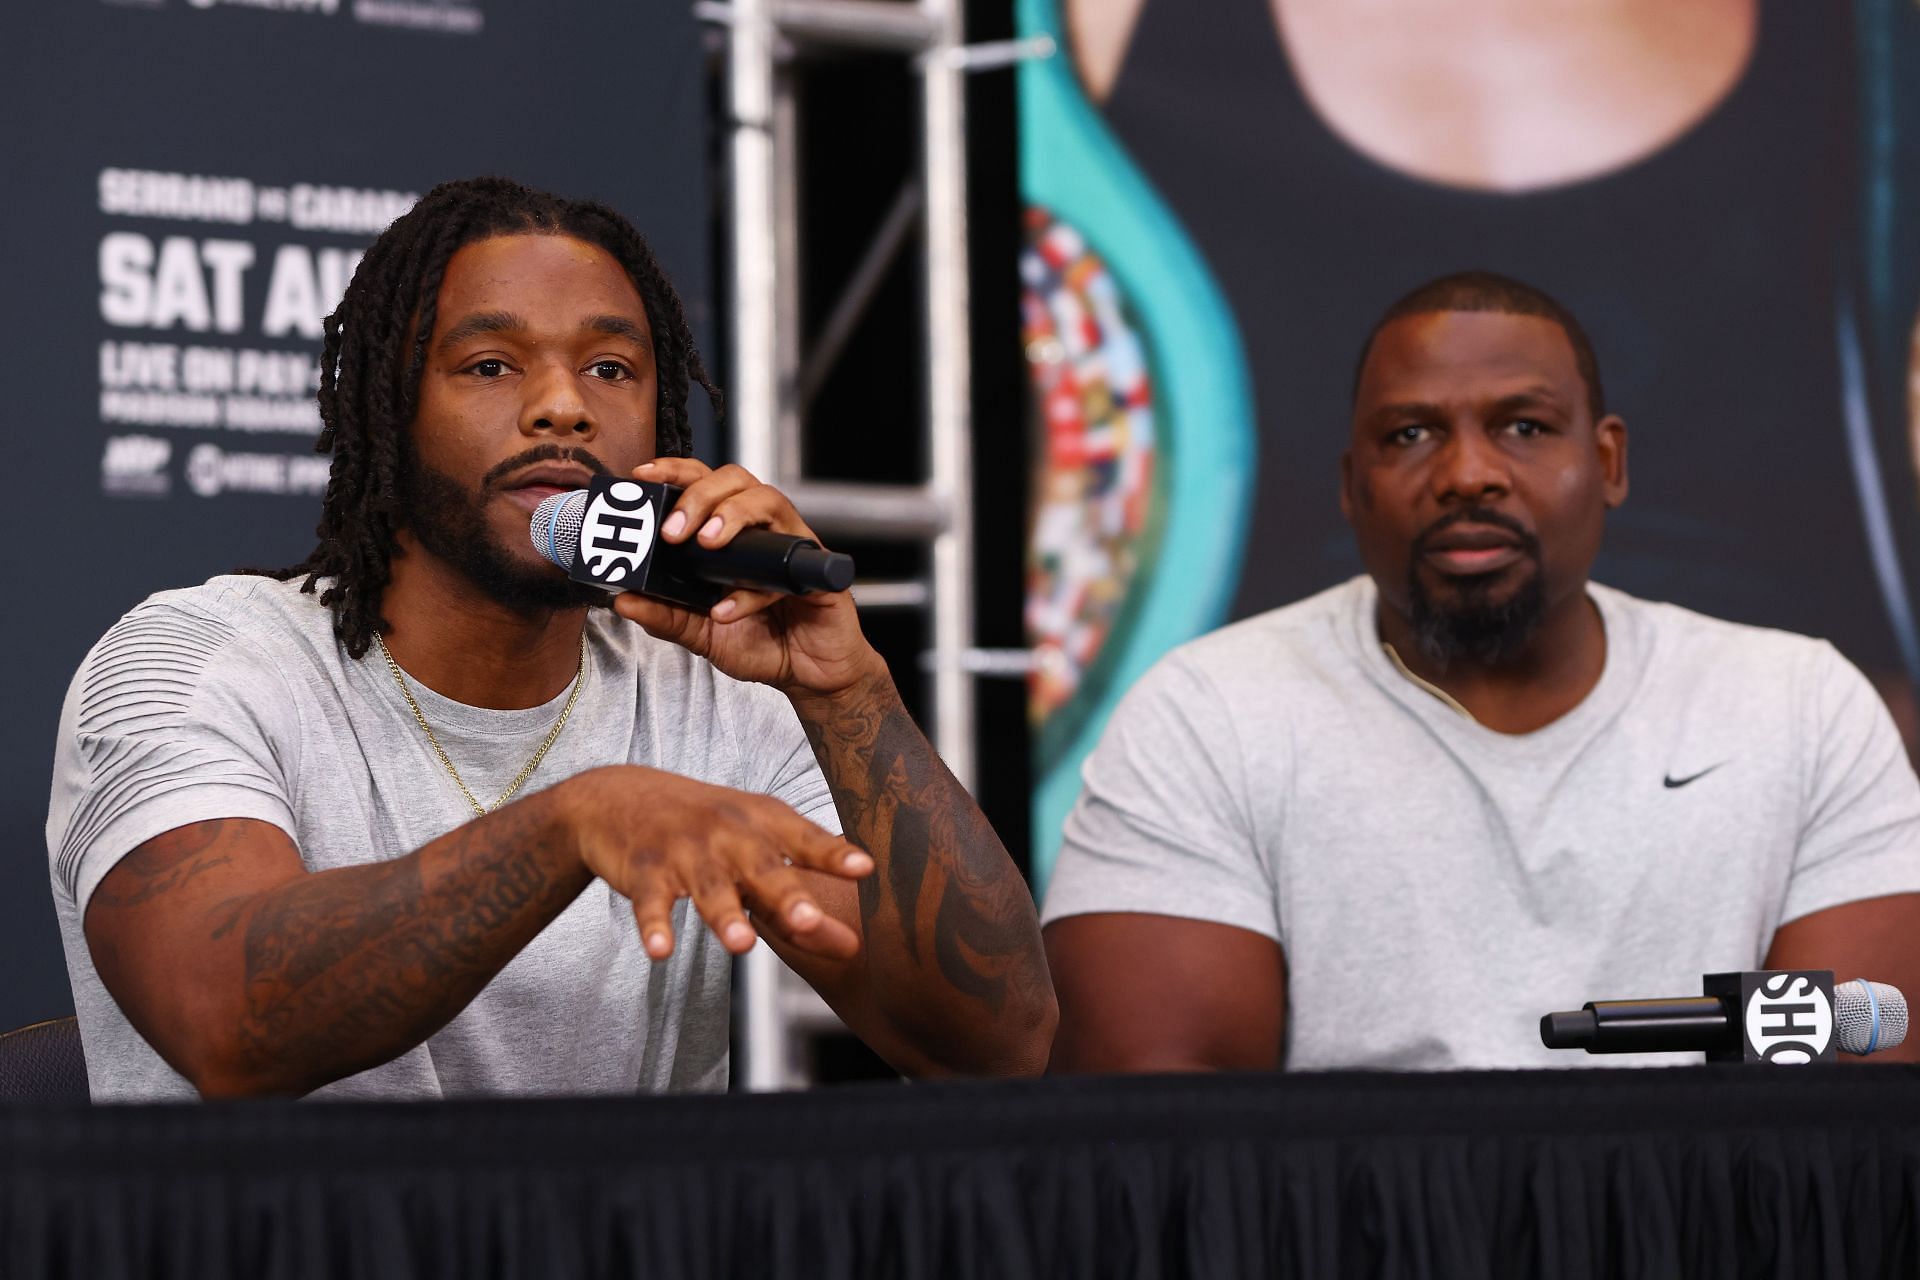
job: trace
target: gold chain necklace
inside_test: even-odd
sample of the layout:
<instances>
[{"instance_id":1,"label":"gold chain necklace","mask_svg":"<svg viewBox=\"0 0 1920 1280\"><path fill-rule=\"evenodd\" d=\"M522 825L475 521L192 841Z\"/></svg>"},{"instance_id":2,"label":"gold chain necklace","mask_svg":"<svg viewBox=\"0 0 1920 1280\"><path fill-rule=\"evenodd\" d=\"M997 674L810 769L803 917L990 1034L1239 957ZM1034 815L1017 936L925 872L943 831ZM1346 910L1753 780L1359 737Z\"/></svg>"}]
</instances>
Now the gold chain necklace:
<instances>
[{"instance_id":1,"label":"gold chain necklace","mask_svg":"<svg viewBox=\"0 0 1920 1280\"><path fill-rule=\"evenodd\" d=\"M461 777L457 769L435 734L410 690L406 679L378 632L372 636L408 705L432 748L477 817L485 816L512 797L539 765L565 726L583 685L587 652L584 628L581 635L579 667L568 698L560 716L535 753L502 794L489 805L482 806Z\"/></svg>"}]
</instances>

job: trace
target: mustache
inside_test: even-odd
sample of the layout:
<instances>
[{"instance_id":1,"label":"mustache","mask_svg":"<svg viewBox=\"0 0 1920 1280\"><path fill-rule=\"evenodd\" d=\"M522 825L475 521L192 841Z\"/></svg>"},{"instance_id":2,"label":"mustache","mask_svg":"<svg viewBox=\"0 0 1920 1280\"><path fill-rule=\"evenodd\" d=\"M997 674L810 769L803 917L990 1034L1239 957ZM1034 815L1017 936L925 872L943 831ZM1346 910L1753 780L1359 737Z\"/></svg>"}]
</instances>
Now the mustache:
<instances>
[{"instance_id":1,"label":"mustache","mask_svg":"<svg viewBox=\"0 0 1920 1280\"><path fill-rule=\"evenodd\" d=\"M578 462L596 475L610 475L611 469L589 450L581 446L563 446L549 442L532 447L503 461L489 470L482 478L481 489L487 489L508 476L533 465L546 462Z\"/></svg>"},{"instance_id":2,"label":"mustache","mask_svg":"<svg viewBox=\"0 0 1920 1280\"><path fill-rule=\"evenodd\" d=\"M1490 508L1469 507L1452 512L1429 525L1418 534L1413 543L1413 552L1416 557L1424 554L1435 537L1456 525L1471 524L1499 528L1513 535L1523 551L1532 556L1539 555L1539 544L1536 536L1515 518Z\"/></svg>"}]
</instances>

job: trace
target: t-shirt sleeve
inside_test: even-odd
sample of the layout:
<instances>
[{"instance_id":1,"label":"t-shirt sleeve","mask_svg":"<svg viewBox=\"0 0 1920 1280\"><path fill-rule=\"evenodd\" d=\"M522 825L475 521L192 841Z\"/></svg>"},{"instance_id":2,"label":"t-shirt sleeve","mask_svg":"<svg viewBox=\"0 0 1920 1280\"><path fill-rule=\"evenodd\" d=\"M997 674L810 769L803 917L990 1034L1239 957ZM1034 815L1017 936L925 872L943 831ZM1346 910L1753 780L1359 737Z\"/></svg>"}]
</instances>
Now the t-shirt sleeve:
<instances>
[{"instance_id":1,"label":"t-shirt sleeve","mask_svg":"<svg viewBox=\"0 0 1920 1280\"><path fill-rule=\"evenodd\" d=\"M1829 645L1822 644L1803 701L1810 767L1803 822L1782 917L1783 923L1841 904L1897 893L1920 892L1920 786L1885 704L1864 676Z\"/></svg>"},{"instance_id":2,"label":"t-shirt sleeve","mask_svg":"<svg viewBox=\"0 0 1920 1280\"><path fill-rule=\"evenodd\" d=\"M84 911L94 889L118 861L146 840L186 824L222 818L254 818L294 831L283 745L298 740L274 722L292 705L277 670L239 643L229 622L196 612L150 601L126 616L90 651L70 685L57 737L47 835L53 889Z\"/></svg>"},{"instance_id":3,"label":"t-shirt sleeve","mask_svg":"<svg viewBox=\"0 0 1920 1280\"><path fill-rule=\"evenodd\" d=\"M1235 723L1222 696L1190 650L1179 650L1157 664L1120 702L1083 771L1083 790L1064 827L1061 851L1046 894L1043 921L1103 911L1151 913L1234 925L1282 942L1273 880L1255 839L1247 785L1247 764ZM1282 761L1262 761L1262 770L1282 768Z\"/></svg>"},{"instance_id":4,"label":"t-shirt sleeve","mask_svg":"<svg viewBox=\"0 0 1920 1280\"><path fill-rule=\"evenodd\" d=\"M737 695L735 733L742 764L741 789L767 794L786 803L803 816L832 833L842 834L842 825L829 788L796 713L783 694L765 685L740 683L733 685Z\"/></svg>"}]
</instances>

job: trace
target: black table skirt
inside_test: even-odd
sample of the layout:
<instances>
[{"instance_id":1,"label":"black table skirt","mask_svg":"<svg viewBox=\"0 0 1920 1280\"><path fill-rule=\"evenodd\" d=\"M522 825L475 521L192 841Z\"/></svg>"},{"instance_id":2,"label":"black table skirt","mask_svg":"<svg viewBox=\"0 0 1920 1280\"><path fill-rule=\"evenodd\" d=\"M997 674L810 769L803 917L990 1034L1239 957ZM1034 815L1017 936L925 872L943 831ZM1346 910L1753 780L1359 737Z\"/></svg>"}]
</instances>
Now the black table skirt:
<instances>
[{"instance_id":1,"label":"black table skirt","mask_svg":"<svg viewBox=\"0 0 1920 1280\"><path fill-rule=\"evenodd\" d=\"M783 1096L368 1105L270 1103L0 1112L5 1138L0 1253L6 1276L117 1278L712 1276L768 1277L1551 1276L1789 1277L1920 1276L1920 1068L1844 1066L1380 1076L1190 1077L872 1086Z\"/></svg>"}]
</instances>

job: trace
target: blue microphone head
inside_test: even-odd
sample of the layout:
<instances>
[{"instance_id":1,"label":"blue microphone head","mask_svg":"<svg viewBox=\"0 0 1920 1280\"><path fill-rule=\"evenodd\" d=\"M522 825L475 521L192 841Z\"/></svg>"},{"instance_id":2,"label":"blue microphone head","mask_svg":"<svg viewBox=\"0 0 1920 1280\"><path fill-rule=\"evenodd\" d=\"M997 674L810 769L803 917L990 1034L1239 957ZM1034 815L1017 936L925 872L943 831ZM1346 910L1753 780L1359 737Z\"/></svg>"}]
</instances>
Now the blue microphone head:
<instances>
[{"instance_id":1,"label":"blue microphone head","mask_svg":"<svg viewBox=\"0 0 1920 1280\"><path fill-rule=\"evenodd\" d=\"M577 554L580 534L588 499L587 490L574 490L549 496L540 503L530 520L529 535L536 550L563 570L571 571Z\"/></svg>"},{"instance_id":2,"label":"blue microphone head","mask_svg":"<svg viewBox=\"0 0 1920 1280\"><path fill-rule=\"evenodd\" d=\"M1908 1012L1906 998L1897 988L1885 983L1856 979L1837 985L1834 989L1834 1015L1838 1047L1849 1054L1862 1055L1895 1047L1903 1043L1908 1031Z\"/></svg>"}]
</instances>

